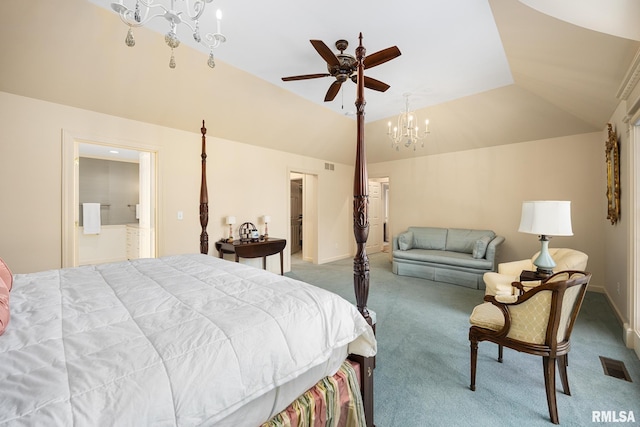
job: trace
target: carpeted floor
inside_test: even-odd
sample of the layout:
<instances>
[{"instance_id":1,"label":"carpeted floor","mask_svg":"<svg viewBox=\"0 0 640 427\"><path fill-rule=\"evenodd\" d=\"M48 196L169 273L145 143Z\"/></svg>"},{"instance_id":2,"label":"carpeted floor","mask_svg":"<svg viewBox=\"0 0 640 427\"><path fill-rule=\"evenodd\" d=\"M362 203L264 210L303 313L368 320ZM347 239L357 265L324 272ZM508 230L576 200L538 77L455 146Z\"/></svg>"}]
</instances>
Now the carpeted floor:
<instances>
[{"instance_id":1,"label":"carpeted floor","mask_svg":"<svg viewBox=\"0 0 640 427\"><path fill-rule=\"evenodd\" d=\"M505 350L503 364L497 363L497 346L491 343L480 343L477 372L477 389L473 393L469 388L469 363L468 318L474 306L482 302L484 292L453 285L393 275L388 252L370 255L370 291L368 307L377 313L378 352L374 383L375 403L375 423L377 427L446 426L550 426L545 392L541 357ZM563 395L557 378L557 396L560 424L566 426L598 425L593 416L612 421L635 417L635 423L622 423L626 425L640 425L640 362L634 352L623 345L621 327L604 295L588 292L573 333L568 372L572 396ZM353 259L347 259L322 265L303 262L293 257L292 270L287 276L302 280L332 291L353 302ZM624 362L633 383L605 375L599 355Z\"/></svg>"}]
</instances>

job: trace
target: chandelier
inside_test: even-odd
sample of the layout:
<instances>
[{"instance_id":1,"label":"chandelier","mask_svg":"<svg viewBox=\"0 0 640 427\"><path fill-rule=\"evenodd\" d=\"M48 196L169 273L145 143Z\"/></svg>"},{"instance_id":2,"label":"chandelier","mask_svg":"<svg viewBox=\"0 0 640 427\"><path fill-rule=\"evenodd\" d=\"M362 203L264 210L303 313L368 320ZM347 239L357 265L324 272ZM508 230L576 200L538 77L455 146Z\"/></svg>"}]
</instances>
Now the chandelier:
<instances>
[{"instance_id":1,"label":"chandelier","mask_svg":"<svg viewBox=\"0 0 640 427\"><path fill-rule=\"evenodd\" d=\"M191 4L190 0L170 0L170 7L168 8L160 2L165 0L135 0L135 5L132 10L124 4L124 0L120 0L111 4L112 9L119 14L121 19L129 28L125 40L125 44L130 47L136 46L132 28L144 26L153 19L160 17L166 19L171 27L165 37L165 42L171 49L171 55L169 67L175 69L176 63L173 50L181 44L177 34L178 25L182 24L192 30L194 41L210 49L207 63L211 69L215 67L213 49L226 41L226 37L220 32L221 10L216 10L217 29L216 33L206 33L203 38L200 33L199 24L200 19L204 12L206 3L210 3L214 0L196 0Z\"/></svg>"},{"instance_id":2,"label":"chandelier","mask_svg":"<svg viewBox=\"0 0 640 427\"><path fill-rule=\"evenodd\" d=\"M398 151L401 144L408 148L413 146L414 151L416 150L417 142L421 140L421 146L424 147L424 140L429 132L429 119L425 120L425 129L420 133L417 117L415 113L409 109L409 93L402 94L405 98L405 111L398 116L397 125L392 128L392 123L388 121L388 129L387 134L392 142L391 146Z\"/></svg>"}]
</instances>

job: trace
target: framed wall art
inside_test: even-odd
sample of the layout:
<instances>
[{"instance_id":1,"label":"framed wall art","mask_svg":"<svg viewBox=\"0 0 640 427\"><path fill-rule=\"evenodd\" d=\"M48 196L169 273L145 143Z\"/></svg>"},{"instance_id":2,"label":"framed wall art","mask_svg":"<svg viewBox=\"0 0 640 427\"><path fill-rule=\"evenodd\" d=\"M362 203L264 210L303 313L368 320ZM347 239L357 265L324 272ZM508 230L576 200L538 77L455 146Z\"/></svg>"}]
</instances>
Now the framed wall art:
<instances>
[{"instance_id":1,"label":"framed wall art","mask_svg":"<svg viewBox=\"0 0 640 427\"><path fill-rule=\"evenodd\" d=\"M607 220L608 218L613 226L618 222L620 215L620 171L619 148L618 139L612 127L611 122L608 125L608 135L605 152L606 153L607 189L606 193L608 204Z\"/></svg>"}]
</instances>

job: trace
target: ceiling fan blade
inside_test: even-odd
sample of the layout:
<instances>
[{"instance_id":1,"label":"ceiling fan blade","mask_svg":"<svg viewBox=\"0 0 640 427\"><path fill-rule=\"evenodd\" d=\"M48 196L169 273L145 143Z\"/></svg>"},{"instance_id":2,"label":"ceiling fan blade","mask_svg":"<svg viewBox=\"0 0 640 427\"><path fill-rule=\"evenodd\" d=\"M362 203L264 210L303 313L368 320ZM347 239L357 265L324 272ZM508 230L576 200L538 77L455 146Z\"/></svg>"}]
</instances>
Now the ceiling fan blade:
<instances>
[{"instance_id":1,"label":"ceiling fan blade","mask_svg":"<svg viewBox=\"0 0 640 427\"><path fill-rule=\"evenodd\" d=\"M383 82L370 77L364 76L364 85L366 88L382 92L384 92L391 86ZM357 75L352 75L351 80L355 83L357 83Z\"/></svg>"},{"instance_id":2,"label":"ceiling fan blade","mask_svg":"<svg viewBox=\"0 0 640 427\"><path fill-rule=\"evenodd\" d=\"M312 74L293 76L287 77L283 77L282 80L285 81L290 81L301 80L318 78L331 76L327 73L320 73L318 74Z\"/></svg>"},{"instance_id":3,"label":"ceiling fan blade","mask_svg":"<svg viewBox=\"0 0 640 427\"><path fill-rule=\"evenodd\" d=\"M374 53L365 57L364 62L364 67L365 69L374 67L381 64L391 60L401 55L401 53L397 46L393 46Z\"/></svg>"},{"instance_id":4,"label":"ceiling fan blade","mask_svg":"<svg viewBox=\"0 0 640 427\"><path fill-rule=\"evenodd\" d=\"M337 80L332 83L327 92L325 96L324 101L327 102L331 101L335 98L341 88L342 82Z\"/></svg>"},{"instance_id":5,"label":"ceiling fan blade","mask_svg":"<svg viewBox=\"0 0 640 427\"><path fill-rule=\"evenodd\" d=\"M364 79L364 86L367 88L378 91L383 92L384 92L391 87L387 84L381 81L365 76Z\"/></svg>"},{"instance_id":6,"label":"ceiling fan blade","mask_svg":"<svg viewBox=\"0 0 640 427\"><path fill-rule=\"evenodd\" d=\"M327 63L330 66L339 66L340 63L337 57L331 50L323 41L319 40L310 40L311 43L316 50L320 55Z\"/></svg>"}]
</instances>

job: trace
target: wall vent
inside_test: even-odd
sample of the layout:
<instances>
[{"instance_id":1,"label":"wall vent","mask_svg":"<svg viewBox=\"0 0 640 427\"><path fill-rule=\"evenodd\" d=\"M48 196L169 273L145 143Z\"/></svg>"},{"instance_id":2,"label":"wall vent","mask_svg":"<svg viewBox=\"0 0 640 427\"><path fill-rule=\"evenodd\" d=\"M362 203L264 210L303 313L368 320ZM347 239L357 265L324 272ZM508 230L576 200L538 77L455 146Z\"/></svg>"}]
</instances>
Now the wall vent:
<instances>
[{"instance_id":1,"label":"wall vent","mask_svg":"<svg viewBox=\"0 0 640 427\"><path fill-rule=\"evenodd\" d=\"M600 356L600 360L602 364L605 375L611 376L620 379L630 382L632 381L626 368L624 362Z\"/></svg>"},{"instance_id":2,"label":"wall vent","mask_svg":"<svg viewBox=\"0 0 640 427\"><path fill-rule=\"evenodd\" d=\"M325 170L329 170L333 171L334 169L334 164L330 163L325 163Z\"/></svg>"}]
</instances>

